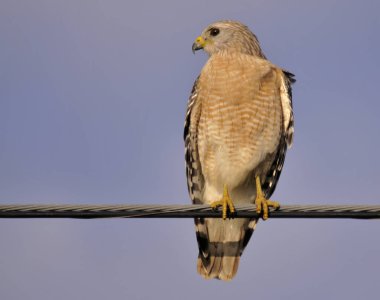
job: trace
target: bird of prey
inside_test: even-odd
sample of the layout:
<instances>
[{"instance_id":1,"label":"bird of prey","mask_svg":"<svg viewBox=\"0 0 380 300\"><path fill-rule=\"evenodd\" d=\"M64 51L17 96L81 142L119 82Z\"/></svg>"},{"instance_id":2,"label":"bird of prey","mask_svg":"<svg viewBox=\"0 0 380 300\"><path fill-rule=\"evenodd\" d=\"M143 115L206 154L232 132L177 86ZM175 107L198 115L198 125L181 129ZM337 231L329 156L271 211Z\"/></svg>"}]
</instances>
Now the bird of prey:
<instances>
[{"instance_id":1,"label":"bird of prey","mask_svg":"<svg viewBox=\"0 0 380 300\"><path fill-rule=\"evenodd\" d=\"M275 188L282 170L287 149L292 143L294 128L291 85L295 80L294 75L278 67L267 60L261 49L256 36L242 23L234 21L218 21L205 28L192 47L193 52L202 49L210 56L195 82L188 102L184 133L187 183L190 196L194 204L209 204L214 208L222 205L222 218L196 218L195 222L199 253L197 264L198 273L207 279L212 278L230 280L236 275L240 257L254 230L259 219L229 218L235 211L234 204L255 204L257 211L265 221L268 217L268 207L279 208L278 202L268 200Z\"/></svg>"}]
</instances>

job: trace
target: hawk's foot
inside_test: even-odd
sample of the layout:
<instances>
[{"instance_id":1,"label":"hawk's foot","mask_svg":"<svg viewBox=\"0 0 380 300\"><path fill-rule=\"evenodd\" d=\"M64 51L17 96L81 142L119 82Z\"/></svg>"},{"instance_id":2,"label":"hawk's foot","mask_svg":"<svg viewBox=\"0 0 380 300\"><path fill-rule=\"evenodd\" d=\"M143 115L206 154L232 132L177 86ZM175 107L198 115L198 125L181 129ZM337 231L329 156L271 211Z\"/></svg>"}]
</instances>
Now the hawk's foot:
<instances>
[{"instance_id":1,"label":"hawk's foot","mask_svg":"<svg viewBox=\"0 0 380 300\"><path fill-rule=\"evenodd\" d=\"M229 195L227 185L224 185L224 187L223 196L221 200L217 201L211 203L211 207L212 209L216 209L217 207L222 206L222 216L224 220L227 218L227 214L228 210L230 214L231 215L235 213L235 208L233 204L233 202Z\"/></svg>"},{"instance_id":2,"label":"hawk's foot","mask_svg":"<svg viewBox=\"0 0 380 300\"><path fill-rule=\"evenodd\" d=\"M280 206L279 202L266 199L263 193L261 188L261 184L259 176L257 176L256 179L256 192L257 194L255 202L256 206L256 211L258 214L262 214L262 218L263 220L267 220L269 216L269 208L272 207L276 210L276 209L280 208Z\"/></svg>"}]
</instances>

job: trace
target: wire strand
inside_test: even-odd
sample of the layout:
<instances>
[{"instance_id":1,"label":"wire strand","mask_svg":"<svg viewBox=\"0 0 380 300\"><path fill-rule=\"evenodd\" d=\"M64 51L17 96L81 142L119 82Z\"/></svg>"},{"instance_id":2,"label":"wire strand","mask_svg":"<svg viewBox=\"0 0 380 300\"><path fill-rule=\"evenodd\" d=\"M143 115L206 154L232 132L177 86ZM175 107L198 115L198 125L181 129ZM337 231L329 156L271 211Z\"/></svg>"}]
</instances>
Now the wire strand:
<instances>
[{"instance_id":1,"label":"wire strand","mask_svg":"<svg viewBox=\"0 0 380 300\"><path fill-rule=\"evenodd\" d=\"M217 218L221 217L221 209L213 210L207 205L48 205L38 205L34 204L24 205L13 205L0 205L0 218L68 218L83 219L106 218L185 218L204 217ZM380 219L380 205L283 205L281 208L275 211L271 209L269 214L270 218L341 218L364 219ZM238 218L256 218L260 217L256 212L255 205L236 205L236 213L229 217Z\"/></svg>"}]
</instances>

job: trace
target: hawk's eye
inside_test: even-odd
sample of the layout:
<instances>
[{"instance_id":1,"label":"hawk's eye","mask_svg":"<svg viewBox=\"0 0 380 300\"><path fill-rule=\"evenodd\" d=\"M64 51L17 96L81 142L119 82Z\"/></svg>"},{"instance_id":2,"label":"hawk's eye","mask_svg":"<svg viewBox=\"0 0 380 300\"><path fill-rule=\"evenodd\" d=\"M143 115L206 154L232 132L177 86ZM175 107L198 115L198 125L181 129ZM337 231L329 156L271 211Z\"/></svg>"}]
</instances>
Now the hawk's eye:
<instances>
[{"instance_id":1,"label":"hawk's eye","mask_svg":"<svg viewBox=\"0 0 380 300\"><path fill-rule=\"evenodd\" d=\"M219 34L220 30L217 28L211 28L210 31L210 35L212 36L216 36Z\"/></svg>"}]
</instances>

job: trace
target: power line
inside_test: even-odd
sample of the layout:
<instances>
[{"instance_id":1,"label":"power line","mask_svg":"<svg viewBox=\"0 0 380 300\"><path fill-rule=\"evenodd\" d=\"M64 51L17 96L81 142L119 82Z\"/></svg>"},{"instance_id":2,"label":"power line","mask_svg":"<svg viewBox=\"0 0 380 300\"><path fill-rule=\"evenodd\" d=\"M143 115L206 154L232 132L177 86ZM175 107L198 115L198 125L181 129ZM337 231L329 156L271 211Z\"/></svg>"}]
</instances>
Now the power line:
<instances>
[{"instance_id":1,"label":"power line","mask_svg":"<svg viewBox=\"0 0 380 300\"><path fill-rule=\"evenodd\" d=\"M127 218L179 218L210 217L214 218L221 217L221 209L214 211L207 205L38 205L32 204L30 205L0 205L0 218L68 218L83 219L106 218L114 218L118 217ZM380 205L284 205L278 210L274 211L270 211L270 218L342 218L365 219L376 219L380 218ZM259 217L255 209L255 205L236 205L236 214L232 217L237 218L252 218Z\"/></svg>"}]
</instances>

